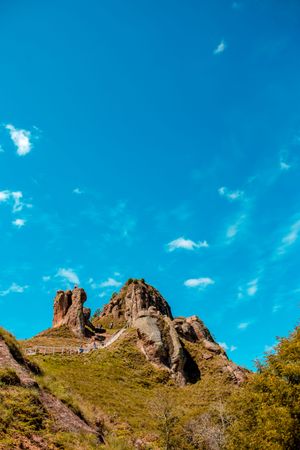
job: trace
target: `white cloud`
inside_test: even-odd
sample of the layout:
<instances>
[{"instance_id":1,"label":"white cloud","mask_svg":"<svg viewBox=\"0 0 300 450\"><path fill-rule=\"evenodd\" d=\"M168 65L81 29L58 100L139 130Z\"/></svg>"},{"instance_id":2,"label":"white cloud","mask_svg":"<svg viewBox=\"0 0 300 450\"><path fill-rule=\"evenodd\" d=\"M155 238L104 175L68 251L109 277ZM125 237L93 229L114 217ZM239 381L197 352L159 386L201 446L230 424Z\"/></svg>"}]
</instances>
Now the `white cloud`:
<instances>
[{"instance_id":1,"label":"white cloud","mask_svg":"<svg viewBox=\"0 0 300 450\"><path fill-rule=\"evenodd\" d=\"M226 351L228 351L229 347L228 346L225 342L219 342L218 344Z\"/></svg>"},{"instance_id":2,"label":"white cloud","mask_svg":"<svg viewBox=\"0 0 300 450\"><path fill-rule=\"evenodd\" d=\"M285 253L288 248L296 242L299 236L300 230L300 220L297 220L296 222L292 224L288 233L282 238L281 243L277 250L277 255L281 255Z\"/></svg>"},{"instance_id":3,"label":"white cloud","mask_svg":"<svg viewBox=\"0 0 300 450\"><path fill-rule=\"evenodd\" d=\"M108 278L107 280L101 283L100 283L99 287L103 288L112 287L119 287L122 283L113 278Z\"/></svg>"},{"instance_id":4,"label":"white cloud","mask_svg":"<svg viewBox=\"0 0 300 450\"><path fill-rule=\"evenodd\" d=\"M286 171L290 169L291 167L291 165L286 162L282 160L280 162L280 169L284 171Z\"/></svg>"},{"instance_id":5,"label":"white cloud","mask_svg":"<svg viewBox=\"0 0 300 450\"><path fill-rule=\"evenodd\" d=\"M221 41L218 45L214 50L213 52L215 55L223 53L227 47L227 45L224 40L221 40Z\"/></svg>"},{"instance_id":6,"label":"white cloud","mask_svg":"<svg viewBox=\"0 0 300 450\"><path fill-rule=\"evenodd\" d=\"M6 202L10 197L10 191L4 190L6 191L0 191L0 202Z\"/></svg>"},{"instance_id":7,"label":"white cloud","mask_svg":"<svg viewBox=\"0 0 300 450\"><path fill-rule=\"evenodd\" d=\"M189 239L185 239L184 237L180 237L172 241L167 244L167 249L170 253L177 249L193 250L199 248L206 248L209 246L207 242L208 241L203 241L195 242Z\"/></svg>"},{"instance_id":8,"label":"white cloud","mask_svg":"<svg viewBox=\"0 0 300 450\"><path fill-rule=\"evenodd\" d=\"M122 283L119 281L111 277L108 278L108 279L100 283L96 283L93 278L89 278L88 283L90 284L91 288L97 290L95 289L107 288L111 288L115 287L116 288L120 286L121 286ZM115 277L121 275L117 272L114 273Z\"/></svg>"},{"instance_id":9,"label":"white cloud","mask_svg":"<svg viewBox=\"0 0 300 450\"><path fill-rule=\"evenodd\" d=\"M234 190L232 191L227 188L228 187L223 186L218 189L218 191L219 195L224 197L231 201L239 200L240 199L244 196L244 192L240 190Z\"/></svg>"},{"instance_id":10,"label":"white cloud","mask_svg":"<svg viewBox=\"0 0 300 450\"><path fill-rule=\"evenodd\" d=\"M189 287L193 288L195 287L206 288L207 286L215 284L215 281L212 279L208 277L203 277L201 278L189 279L184 282L185 287Z\"/></svg>"},{"instance_id":11,"label":"white cloud","mask_svg":"<svg viewBox=\"0 0 300 450\"><path fill-rule=\"evenodd\" d=\"M250 322L242 322L238 324L237 328L241 330L243 330L247 329L250 324Z\"/></svg>"},{"instance_id":12,"label":"white cloud","mask_svg":"<svg viewBox=\"0 0 300 450\"><path fill-rule=\"evenodd\" d=\"M26 222L26 220L18 218L19 219L14 219L16 220L12 221L12 224L18 228L20 228L24 226Z\"/></svg>"},{"instance_id":13,"label":"white cloud","mask_svg":"<svg viewBox=\"0 0 300 450\"><path fill-rule=\"evenodd\" d=\"M230 345L228 345L224 342L220 342L218 343L226 352L228 351L232 352L236 350L237 348L236 346L232 345L228 346Z\"/></svg>"},{"instance_id":14,"label":"white cloud","mask_svg":"<svg viewBox=\"0 0 300 450\"><path fill-rule=\"evenodd\" d=\"M246 216L247 215L243 214L236 220L236 222L228 227L226 233L226 237L230 240L234 238L238 233L240 230L240 229L246 218Z\"/></svg>"},{"instance_id":15,"label":"white cloud","mask_svg":"<svg viewBox=\"0 0 300 450\"><path fill-rule=\"evenodd\" d=\"M70 282L71 283L78 285L80 283L79 278L73 269L69 268L68 269L64 268L60 268L55 276L60 277Z\"/></svg>"},{"instance_id":16,"label":"white cloud","mask_svg":"<svg viewBox=\"0 0 300 450\"><path fill-rule=\"evenodd\" d=\"M11 139L17 148L17 153L19 156L23 156L27 154L31 151L32 147L32 144L30 140L31 139L31 135L30 131L15 128L12 124L8 124L4 127L9 131Z\"/></svg>"},{"instance_id":17,"label":"white cloud","mask_svg":"<svg viewBox=\"0 0 300 450\"><path fill-rule=\"evenodd\" d=\"M33 206L31 204L27 204L22 201L23 195L24 194L20 191L16 191L4 190L0 192L0 202L4 203L6 202L11 204L12 206L12 212L14 213L19 212L25 207L29 208Z\"/></svg>"},{"instance_id":18,"label":"white cloud","mask_svg":"<svg viewBox=\"0 0 300 450\"><path fill-rule=\"evenodd\" d=\"M11 293L22 293L29 287L28 285L22 286L19 285L13 282L9 288L5 290L0 291L0 296L5 296L10 294Z\"/></svg>"},{"instance_id":19,"label":"white cloud","mask_svg":"<svg viewBox=\"0 0 300 450\"><path fill-rule=\"evenodd\" d=\"M251 281L247 284L247 292L248 296L254 296L256 293L258 289L258 279L255 279Z\"/></svg>"},{"instance_id":20,"label":"white cloud","mask_svg":"<svg viewBox=\"0 0 300 450\"><path fill-rule=\"evenodd\" d=\"M4 150L1 144L0 145L0 153L4 153Z\"/></svg>"},{"instance_id":21,"label":"white cloud","mask_svg":"<svg viewBox=\"0 0 300 450\"><path fill-rule=\"evenodd\" d=\"M50 280L52 278L49 276L44 276L43 275L42 280L46 282Z\"/></svg>"},{"instance_id":22,"label":"white cloud","mask_svg":"<svg viewBox=\"0 0 300 450\"><path fill-rule=\"evenodd\" d=\"M13 213L21 211L23 209L24 205L21 199L23 198L23 195L21 191L15 191L17 192L12 192L11 195L13 199Z\"/></svg>"},{"instance_id":23,"label":"white cloud","mask_svg":"<svg viewBox=\"0 0 300 450\"><path fill-rule=\"evenodd\" d=\"M237 298L240 300L244 298L246 296L252 297L253 296L257 293L258 287L258 283L259 279L257 278L248 282L245 287L239 286L238 291Z\"/></svg>"},{"instance_id":24,"label":"white cloud","mask_svg":"<svg viewBox=\"0 0 300 450\"><path fill-rule=\"evenodd\" d=\"M84 191L77 187L78 188L74 188L72 192L75 194L79 195L84 193Z\"/></svg>"},{"instance_id":25,"label":"white cloud","mask_svg":"<svg viewBox=\"0 0 300 450\"><path fill-rule=\"evenodd\" d=\"M283 307L279 304L275 304L272 309L272 313L276 313Z\"/></svg>"}]
</instances>

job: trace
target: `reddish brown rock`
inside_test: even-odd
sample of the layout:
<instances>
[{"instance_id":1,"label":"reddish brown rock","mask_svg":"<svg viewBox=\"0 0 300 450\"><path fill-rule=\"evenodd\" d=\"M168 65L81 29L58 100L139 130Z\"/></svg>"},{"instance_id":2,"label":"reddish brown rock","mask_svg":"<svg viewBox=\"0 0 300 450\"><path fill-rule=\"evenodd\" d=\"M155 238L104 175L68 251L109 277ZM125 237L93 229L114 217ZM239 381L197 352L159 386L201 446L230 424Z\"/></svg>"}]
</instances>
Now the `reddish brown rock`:
<instances>
[{"instance_id":1,"label":"reddish brown rock","mask_svg":"<svg viewBox=\"0 0 300 450\"><path fill-rule=\"evenodd\" d=\"M139 340L139 346L146 358L154 364L170 371L174 379L181 385L190 381L194 382L200 379L200 372L195 360L186 349L188 342L199 345L198 350L203 360L209 363L216 360L217 366L231 377L234 382L239 383L245 380L247 372L229 361L224 349L217 343L204 323L197 316L173 318L170 307L167 302L158 291L143 280L134 280L130 279L118 293L114 294L110 302L105 306L99 320L104 319L105 323L117 328L129 326L136 329Z\"/></svg>"},{"instance_id":2,"label":"reddish brown rock","mask_svg":"<svg viewBox=\"0 0 300 450\"><path fill-rule=\"evenodd\" d=\"M156 289L144 282L144 280L129 280L123 287L118 294L115 294L109 303L104 308L101 317L111 317L112 321L123 322L129 325L131 325L134 321L142 313L148 312L152 314L157 313L172 318L170 307L166 301Z\"/></svg>"},{"instance_id":3,"label":"reddish brown rock","mask_svg":"<svg viewBox=\"0 0 300 450\"><path fill-rule=\"evenodd\" d=\"M75 287L71 292L71 290L63 291L58 291L54 301L54 307L53 328L59 327L63 325L67 325L74 333L77 337L82 337L86 336L86 330L85 326L89 320L89 316L90 310L82 307L87 297L84 289Z\"/></svg>"}]
</instances>

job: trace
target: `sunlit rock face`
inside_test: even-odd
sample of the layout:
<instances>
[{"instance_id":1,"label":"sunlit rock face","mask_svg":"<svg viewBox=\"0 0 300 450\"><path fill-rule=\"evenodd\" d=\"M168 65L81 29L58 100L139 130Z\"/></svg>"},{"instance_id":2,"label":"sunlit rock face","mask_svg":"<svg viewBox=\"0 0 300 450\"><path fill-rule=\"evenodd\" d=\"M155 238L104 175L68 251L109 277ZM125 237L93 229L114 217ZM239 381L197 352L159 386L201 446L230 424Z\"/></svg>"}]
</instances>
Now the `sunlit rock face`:
<instances>
[{"instance_id":1,"label":"sunlit rock face","mask_svg":"<svg viewBox=\"0 0 300 450\"><path fill-rule=\"evenodd\" d=\"M183 385L189 382L194 382L199 380L201 376L199 368L195 361L186 349L185 341L200 345L205 362L217 358L220 369L228 374L235 382L239 383L245 378L243 370L229 361L225 352L221 346L216 343L207 327L197 316L173 318L169 304L158 291L143 280L130 280L120 289L119 293L114 293L110 301L104 308L100 318L104 319L114 327L126 326L136 329L138 338L138 345L148 360L157 366L169 370L178 384Z\"/></svg>"},{"instance_id":2,"label":"sunlit rock face","mask_svg":"<svg viewBox=\"0 0 300 450\"><path fill-rule=\"evenodd\" d=\"M86 334L86 330L85 325L89 322L90 312L89 308L84 308L83 305L87 298L84 289L75 287L73 290L62 291L58 291L54 300L54 305L53 328L55 328L67 325L74 334L79 337L84 337Z\"/></svg>"}]
</instances>

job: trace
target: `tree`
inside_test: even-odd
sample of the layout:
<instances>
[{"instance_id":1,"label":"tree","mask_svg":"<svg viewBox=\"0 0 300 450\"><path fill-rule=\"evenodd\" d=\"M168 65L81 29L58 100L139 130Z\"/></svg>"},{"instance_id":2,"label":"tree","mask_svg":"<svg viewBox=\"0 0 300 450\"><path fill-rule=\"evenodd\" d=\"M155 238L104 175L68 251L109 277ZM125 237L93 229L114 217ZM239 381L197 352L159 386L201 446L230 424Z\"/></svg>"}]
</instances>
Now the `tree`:
<instances>
[{"instance_id":1,"label":"tree","mask_svg":"<svg viewBox=\"0 0 300 450\"><path fill-rule=\"evenodd\" d=\"M300 448L300 329L299 325L288 338L280 339L274 353L266 356L265 363L260 365L258 373L252 375L247 383L233 395L229 403L229 408L234 420L228 429L226 449L233 450L239 448L255 450L261 449L268 450L292 450Z\"/></svg>"},{"instance_id":2,"label":"tree","mask_svg":"<svg viewBox=\"0 0 300 450\"><path fill-rule=\"evenodd\" d=\"M177 442L177 435L175 427L179 420L176 413L175 401L171 393L167 390L162 390L158 394L155 400L152 401L150 406L157 424L157 428L160 434L160 438L163 450L173 450L178 449Z\"/></svg>"}]
</instances>

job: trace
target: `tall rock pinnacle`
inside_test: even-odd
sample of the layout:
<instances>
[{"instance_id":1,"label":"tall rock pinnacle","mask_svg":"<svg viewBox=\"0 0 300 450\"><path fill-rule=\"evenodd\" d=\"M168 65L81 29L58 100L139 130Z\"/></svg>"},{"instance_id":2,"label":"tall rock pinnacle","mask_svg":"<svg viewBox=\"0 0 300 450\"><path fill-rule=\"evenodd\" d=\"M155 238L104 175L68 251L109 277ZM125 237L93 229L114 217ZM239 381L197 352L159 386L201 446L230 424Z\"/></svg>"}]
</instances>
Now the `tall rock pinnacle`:
<instances>
[{"instance_id":1,"label":"tall rock pinnacle","mask_svg":"<svg viewBox=\"0 0 300 450\"><path fill-rule=\"evenodd\" d=\"M69 327L71 331L73 331L76 336L83 337L87 335L86 325L93 329L93 325L89 322L90 314L90 309L82 307L87 298L85 291L81 288L76 287L72 290L62 291L63 290L58 291L54 300L54 307L53 328L57 328L65 325Z\"/></svg>"}]
</instances>

